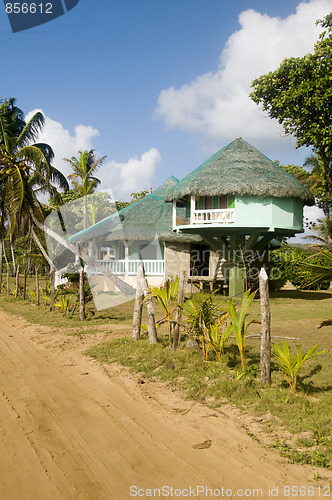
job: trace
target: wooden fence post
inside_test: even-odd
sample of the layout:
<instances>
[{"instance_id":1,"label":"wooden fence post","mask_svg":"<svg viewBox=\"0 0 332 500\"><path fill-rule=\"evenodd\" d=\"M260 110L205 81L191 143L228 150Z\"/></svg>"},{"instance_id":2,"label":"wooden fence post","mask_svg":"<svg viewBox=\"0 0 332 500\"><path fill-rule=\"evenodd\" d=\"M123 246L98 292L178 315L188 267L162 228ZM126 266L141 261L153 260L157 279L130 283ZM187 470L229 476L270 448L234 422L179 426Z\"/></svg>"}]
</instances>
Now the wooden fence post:
<instances>
[{"instance_id":1,"label":"wooden fence post","mask_svg":"<svg viewBox=\"0 0 332 500\"><path fill-rule=\"evenodd\" d=\"M259 284L261 307L261 357L260 361L261 373L261 382L267 384L271 383L271 370L270 366L271 362L271 343L270 322L269 293L269 285L268 276L265 269L261 268L259 275Z\"/></svg>"},{"instance_id":2,"label":"wooden fence post","mask_svg":"<svg viewBox=\"0 0 332 500\"><path fill-rule=\"evenodd\" d=\"M182 309L178 305L175 317L175 321L176 321L174 328L173 335L173 350L177 350L180 340L180 325L182 314ZM179 281L178 298L178 304L182 304L184 302L185 294L185 289L187 278L187 273L186 271L182 271Z\"/></svg>"},{"instance_id":3,"label":"wooden fence post","mask_svg":"<svg viewBox=\"0 0 332 500\"><path fill-rule=\"evenodd\" d=\"M139 264L137 275L137 280L136 295L134 309L133 320L133 324L132 339L137 341L140 337L140 334L142 317L142 313L144 296L140 283L143 273L143 266Z\"/></svg>"},{"instance_id":4,"label":"wooden fence post","mask_svg":"<svg viewBox=\"0 0 332 500\"><path fill-rule=\"evenodd\" d=\"M140 275L139 284L144 295L148 313L148 322L147 326L149 339L150 344L157 344L157 334L154 314L154 310L151 296L149 296L149 291L147 282L144 271L144 267L142 264L142 274Z\"/></svg>"}]
</instances>

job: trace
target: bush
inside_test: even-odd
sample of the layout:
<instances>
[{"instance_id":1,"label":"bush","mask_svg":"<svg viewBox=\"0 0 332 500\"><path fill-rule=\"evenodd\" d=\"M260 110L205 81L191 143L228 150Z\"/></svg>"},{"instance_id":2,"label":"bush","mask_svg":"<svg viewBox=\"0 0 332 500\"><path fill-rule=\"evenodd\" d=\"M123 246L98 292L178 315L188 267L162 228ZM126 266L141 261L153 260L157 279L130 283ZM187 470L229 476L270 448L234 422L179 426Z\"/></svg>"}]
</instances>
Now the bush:
<instances>
[{"instance_id":1,"label":"bush","mask_svg":"<svg viewBox=\"0 0 332 500\"><path fill-rule=\"evenodd\" d=\"M270 279L282 279L290 281L297 289L302 290L326 290L329 286L330 281L325 281L319 284L311 285L309 283L312 278L312 274L310 270L304 269L301 265L305 259L317 253L316 251L297 246L284 246L271 252L271 266ZM317 255L309 260L312 264L331 265L323 255Z\"/></svg>"}]
</instances>

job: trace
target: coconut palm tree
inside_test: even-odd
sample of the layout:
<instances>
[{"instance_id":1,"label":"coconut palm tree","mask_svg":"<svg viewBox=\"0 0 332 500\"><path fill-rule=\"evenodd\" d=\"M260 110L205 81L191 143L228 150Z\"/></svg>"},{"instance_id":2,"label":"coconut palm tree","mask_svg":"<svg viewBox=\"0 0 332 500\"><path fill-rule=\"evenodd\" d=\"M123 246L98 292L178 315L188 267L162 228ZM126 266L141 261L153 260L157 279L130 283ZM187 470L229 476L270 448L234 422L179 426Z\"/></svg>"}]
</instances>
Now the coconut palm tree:
<instances>
[{"instance_id":1,"label":"coconut palm tree","mask_svg":"<svg viewBox=\"0 0 332 500\"><path fill-rule=\"evenodd\" d=\"M326 250L332 250L332 220L330 217L326 217L323 219L317 219L317 224L312 229L318 233L317 235L312 234L302 238L308 240L312 240L313 242L312 246L319 249Z\"/></svg>"},{"instance_id":2,"label":"coconut palm tree","mask_svg":"<svg viewBox=\"0 0 332 500\"><path fill-rule=\"evenodd\" d=\"M38 192L46 192L53 196L58 192L53 185L54 181L62 188L66 189L68 185L67 181L63 174L53 167L50 163L53 157L53 152L50 146L42 143L32 144L44 123L44 116L40 113L36 113L26 124L22 110L16 107L14 99L0 101L0 195L0 237L2 232L7 230L9 218L11 222L11 231L13 235L21 227L28 229L51 267L53 265L36 234L36 227L67 249L97 269L115 283L118 288L126 295L131 295L135 293L134 289L88 255L44 224L45 214L42 206L37 197ZM94 169L92 163L90 170L91 175Z\"/></svg>"},{"instance_id":3,"label":"coconut palm tree","mask_svg":"<svg viewBox=\"0 0 332 500\"><path fill-rule=\"evenodd\" d=\"M90 150L78 151L78 157L64 158L65 161L68 162L73 170L73 173L68 176L68 179L71 180L74 190L78 192L84 198L83 213L83 217L84 229L87 229L89 225L88 217L87 202L86 196L94 192L101 181L93 175L100 168L106 156L104 156L96 160L94 152L96 150Z\"/></svg>"},{"instance_id":4,"label":"coconut palm tree","mask_svg":"<svg viewBox=\"0 0 332 500\"><path fill-rule=\"evenodd\" d=\"M54 154L51 147L44 143L34 143L44 123L44 116L39 112L35 113L31 119L25 123L23 111L15 105L15 99L11 98L0 102L0 190L1 194L0 213L0 234L2 241L8 231L11 245L20 229L24 228L27 234L31 234L40 248L41 244L31 224L30 209L40 221L44 219L43 207L36 196L40 192L46 192L56 195L57 191L52 183L56 182L61 188L68 189L68 183L64 175L50 164ZM13 258L13 268L15 271L15 264ZM45 259L47 254L44 249ZM51 261L47 259L51 266Z\"/></svg>"}]
</instances>

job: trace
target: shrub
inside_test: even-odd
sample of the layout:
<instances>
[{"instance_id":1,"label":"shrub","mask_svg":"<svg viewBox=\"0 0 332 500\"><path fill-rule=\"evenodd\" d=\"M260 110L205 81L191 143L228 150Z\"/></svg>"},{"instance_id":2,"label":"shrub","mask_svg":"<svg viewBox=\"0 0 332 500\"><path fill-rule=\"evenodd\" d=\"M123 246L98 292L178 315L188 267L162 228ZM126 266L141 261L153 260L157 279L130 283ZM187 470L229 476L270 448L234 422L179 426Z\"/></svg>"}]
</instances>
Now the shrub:
<instances>
[{"instance_id":1,"label":"shrub","mask_svg":"<svg viewBox=\"0 0 332 500\"><path fill-rule=\"evenodd\" d=\"M325 281L317 284L310 284L312 277L311 269L305 269L302 265L303 261L317 252L309 249L296 246L284 246L279 249L271 252L271 271L270 275L271 279L282 279L290 281L297 289L302 290L309 289L314 290L327 289L329 285L329 281ZM317 255L309 261L314 264L328 265L327 259L322 255Z\"/></svg>"}]
</instances>

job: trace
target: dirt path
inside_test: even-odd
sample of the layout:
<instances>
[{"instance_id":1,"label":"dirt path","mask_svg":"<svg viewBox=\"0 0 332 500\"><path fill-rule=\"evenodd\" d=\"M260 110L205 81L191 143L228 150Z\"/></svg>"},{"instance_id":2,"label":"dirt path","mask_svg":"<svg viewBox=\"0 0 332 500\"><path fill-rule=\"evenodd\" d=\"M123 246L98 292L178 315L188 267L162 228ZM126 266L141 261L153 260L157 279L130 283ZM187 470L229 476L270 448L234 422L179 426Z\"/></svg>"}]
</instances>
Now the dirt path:
<instances>
[{"instance_id":1,"label":"dirt path","mask_svg":"<svg viewBox=\"0 0 332 500\"><path fill-rule=\"evenodd\" d=\"M184 399L159 384L140 384L124 370L117 367L103 368L95 362L81 356L87 342L76 337L69 337L50 329L33 326L0 312L0 425L1 439L0 468L0 500L92 499L123 500L135 497L146 498L153 496L148 489L164 488L164 496L202 498L218 498L208 491L201 493L196 486L220 490L220 498L239 498L243 489L242 497L270 499L269 488L279 487L277 498L293 498L283 490L284 485L312 487L304 498L322 498L324 490L318 491L318 486L331 483L332 473L319 470L322 480L319 484L313 480L313 474L318 468L302 467L288 464L274 452L262 448L250 438L236 420ZM208 441L212 444L204 450L193 446ZM105 333L101 332L96 337L104 338Z\"/></svg>"}]
</instances>

